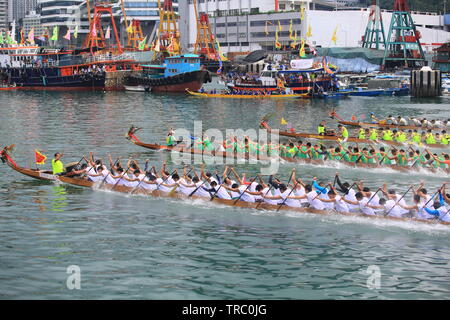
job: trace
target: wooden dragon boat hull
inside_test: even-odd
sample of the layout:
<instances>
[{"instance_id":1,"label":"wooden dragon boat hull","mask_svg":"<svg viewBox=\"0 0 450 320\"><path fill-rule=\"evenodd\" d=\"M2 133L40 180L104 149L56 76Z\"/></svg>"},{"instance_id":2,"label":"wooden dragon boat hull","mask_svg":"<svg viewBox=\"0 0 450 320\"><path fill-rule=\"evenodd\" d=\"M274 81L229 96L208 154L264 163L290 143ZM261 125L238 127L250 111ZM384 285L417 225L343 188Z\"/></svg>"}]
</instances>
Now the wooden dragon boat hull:
<instances>
[{"instance_id":1,"label":"wooden dragon boat hull","mask_svg":"<svg viewBox=\"0 0 450 320\"><path fill-rule=\"evenodd\" d=\"M340 142L345 139L341 138L343 137L324 135L320 135L316 134L295 132L283 131L279 130L279 135L294 138L304 138L320 140L324 140ZM387 141L383 140L379 141L375 141L371 140L354 138L355 137L349 137L346 142L351 142L365 144L372 144L370 145L379 144L384 144L392 146L406 147L410 144L406 144L395 141ZM434 144L424 144L425 147L432 148L448 148L450 145ZM266 124L262 124L262 127L266 129L270 134L271 130ZM416 144L412 145L418 147Z\"/></svg>"},{"instance_id":2,"label":"wooden dragon boat hull","mask_svg":"<svg viewBox=\"0 0 450 320\"><path fill-rule=\"evenodd\" d=\"M404 221L411 222L411 221L435 225L439 224L446 225L450 225L450 222L435 220L421 220L413 218L405 218L378 216L370 216L354 213L342 213L334 211L318 210L311 208L297 208L285 206L266 204L268 203L255 203L215 198L212 201L208 198L196 196L189 197L183 194L172 192L167 193L158 190L150 191L142 189L137 189L135 193L135 188L123 186L114 186L106 183L101 186L101 189L126 194L132 193L152 197L167 198L184 200L193 199L191 200L200 199L210 202L215 202L226 206L271 211L286 211L300 213L308 213L322 215L336 214L348 216L357 216L379 220ZM39 180L56 181L75 186L90 188L95 190L100 188L101 183L96 183L84 179L62 176L56 176L52 177L39 175L35 170L21 167L17 165L10 163L2 152L1 157L12 169L20 173Z\"/></svg>"},{"instance_id":3,"label":"wooden dragon boat hull","mask_svg":"<svg viewBox=\"0 0 450 320\"><path fill-rule=\"evenodd\" d=\"M359 122L347 121L339 120L338 123L349 126L368 128L388 128L404 130L426 130L431 128L409 125L399 125L391 124L373 123ZM432 130L444 130L448 128L443 128L433 127Z\"/></svg>"},{"instance_id":4,"label":"wooden dragon boat hull","mask_svg":"<svg viewBox=\"0 0 450 320\"><path fill-rule=\"evenodd\" d=\"M413 172L418 170L416 169L424 170L428 172L435 173L440 172L446 174L450 174L450 168L443 168L411 167L395 165L380 165L376 163L354 163L342 161L298 158L283 157L279 156L278 158L290 163L295 163L315 165L325 165L329 163L337 163L342 164L350 168L373 169L390 169L402 172ZM261 155L257 156L246 153L242 154L243 153L218 152L212 153L208 151L203 151L186 147L185 145L178 145L175 147L169 147L164 145L143 143L139 141L137 141L130 137L130 141L136 145L153 150L161 150L172 151L189 154L216 157L262 161L268 161L276 159Z\"/></svg>"}]
</instances>

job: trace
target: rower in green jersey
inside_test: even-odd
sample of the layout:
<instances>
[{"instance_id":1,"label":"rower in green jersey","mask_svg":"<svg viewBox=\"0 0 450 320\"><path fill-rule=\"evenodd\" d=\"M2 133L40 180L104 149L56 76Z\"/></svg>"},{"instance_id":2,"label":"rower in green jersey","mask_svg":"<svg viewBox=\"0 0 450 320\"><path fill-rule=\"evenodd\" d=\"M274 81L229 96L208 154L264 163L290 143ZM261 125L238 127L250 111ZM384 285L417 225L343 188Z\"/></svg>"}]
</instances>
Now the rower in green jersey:
<instances>
[{"instance_id":1,"label":"rower in green jersey","mask_svg":"<svg viewBox=\"0 0 450 320\"><path fill-rule=\"evenodd\" d=\"M376 151L373 149L372 148L369 152L369 155L367 155L366 153L365 158L367 158L367 163L372 164L376 163L377 156L376 155Z\"/></svg>"},{"instance_id":2,"label":"rower in green jersey","mask_svg":"<svg viewBox=\"0 0 450 320\"><path fill-rule=\"evenodd\" d=\"M326 129L325 124L326 126L326 122L325 121L321 121L321 122L318 127L317 130L318 134L321 135L325 135Z\"/></svg>"},{"instance_id":3,"label":"rower in green jersey","mask_svg":"<svg viewBox=\"0 0 450 320\"><path fill-rule=\"evenodd\" d=\"M341 148L340 147L336 147L333 154L334 158L334 160L338 161L342 161L343 159L343 152L345 155L345 151L341 150Z\"/></svg>"},{"instance_id":4,"label":"rower in green jersey","mask_svg":"<svg viewBox=\"0 0 450 320\"><path fill-rule=\"evenodd\" d=\"M310 158L310 152L311 144L309 141L306 145L302 145L300 149L299 148L297 157L302 159L306 159Z\"/></svg>"},{"instance_id":5,"label":"rower in green jersey","mask_svg":"<svg viewBox=\"0 0 450 320\"><path fill-rule=\"evenodd\" d=\"M355 160L355 163L364 163L364 164L368 163L368 157L367 159L368 154L368 150L367 148L363 148L361 152L360 153L359 157Z\"/></svg>"},{"instance_id":6,"label":"rower in green jersey","mask_svg":"<svg viewBox=\"0 0 450 320\"><path fill-rule=\"evenodd\" d=\"M298 148L294 145L295 144L291 142L289 145L289 147L287 149L286 156L289 158L294 158L298 152Z\"/></svg>"},{"instance_id":7,"label":"rower in green jersey","mask_svg":"<svg viewBox=\"0 0 450 320\"><path fill-rule=\"evenodd\" d=\"M436 140L430 128L427 133L425 137L425 143L428 144L436 144Z\"/></svg>"},{"instance_id":8,"label":"rower in green jersey","mask_svg":"<svg viewBox=\"0 0 450 320\"><path fill-rule=\"evenodd\" d=\"M278 146L272 143L271 142L268 146L267 144L267 154L269 157L272 156L278 156L279 154L280 146Z\"/></svg>"},{"instance_id":9,"label":"rower in green jersey","mask_svg":"<svg viewBox=\"0 0 450 320\"><path fill-rule=\"evenodd\" d=\"M57 153L54 155L54 159L52 159L52 170L54 175L59 175L63 173L65 169L64 170L64 166L61 160L60 160L64 154Z\"/></svg>"},{"instance_id":10,"label":"rower in green jersey","mask_svg":"<svg viewBox=\"0 0 450 320\"><path fill-rule=\"evenodd\" d=\"M359 148L358 147L354 147L353 150L353 152L349 153L349 158L350 156L349 162L356 163L356 161L360 156Z\"/></svg>"},{"instance_id":11,"label":"rower in green jersey","mask_svg":"<svg viewBox=\"0 0 450 320\"><path fill-rule=\"evenodd\" d=\"M169 147L171 147L175 145L174 133L171 128L166 138L166 145Z\"/></svg>"},{"instance_id":12,"label":"rower in green jersey","mask_svg":"<svg viewBox=\"0 0 450 320\"><path fill-rule=\"evenodd\" d=\"M407 158L405 154L405 150L401 149L398 154L396 159L397 165L402 166L406 166L408 163Z\"/></svg>"},{"instance_id":13,"label":"rower in green jersey","mask_svg":"<svg viewBox=\"0 0 450 320\"><path fill-rule=\"evenodd\" d=\"M208 136L205 136L203 142L203 143L205 147L208 151L214 151L215 149L215 148Z\"/></svg>"}]
</instances>

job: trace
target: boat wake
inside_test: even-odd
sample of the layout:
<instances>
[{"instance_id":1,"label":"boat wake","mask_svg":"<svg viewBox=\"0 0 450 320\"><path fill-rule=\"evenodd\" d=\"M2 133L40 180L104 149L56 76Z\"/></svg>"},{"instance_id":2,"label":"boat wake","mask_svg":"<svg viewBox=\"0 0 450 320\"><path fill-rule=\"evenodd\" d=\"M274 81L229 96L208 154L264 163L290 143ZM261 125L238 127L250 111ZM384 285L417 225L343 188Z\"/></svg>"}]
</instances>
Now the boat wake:
<instances>
[{"instance_id":1,"label":"boat wake","mask_svg":"<svg viewBox=\"0 0 450 320\"><path fill-rule=\"evenodd\" d=\"M298 165L301 166L305 166L315 168L321 168L341 170L345 170L360 171L365 172L369 171L372 173L379 173L392 174L399 175L397 174L406 175L417 175L435 177L444 177L449 175L445 170L438 169L434 172L420 167L415 170L407 171L403 171L397 170L387 167L378 167L374 168L362 167L352 167L342 163L334 161L322 164L296 163L287 163L293 167Z\"/></svg>"},{"instance_id":2,"label":"boat wake","mask_svg":"<svg viewBox=\"0 0 450 320\"><path fill-rule=\"evenodd\" d=\"M409 231L433 234L434 235L444 234L446 235L450 234L450 227L437 223L423 223L410 220L390 220L381 218L372 218L361 215L353 215L349 216L339 214L333 211L329 211L323 214L316 214L308 212L296 212L287 210L283 210L279 212L267 210L256 210L252 208L233 207L205 199L171 199L155 197L149 198L144 195L132 195L128 194L128 196L141 196L151 200L162 200L170 202L174 204L180 204L193 206L202 209L214 209L213 211L208 210L208 215L212 212L217 212L217 209L224 209L230 211L258 216L281 216L298 219L305 219L313 222L318 221L325 223L331 223L337 225L356 225L354 224L364 225L381 229L390 230L393 228L398 228Z\"/></svg>"}]
</instances>

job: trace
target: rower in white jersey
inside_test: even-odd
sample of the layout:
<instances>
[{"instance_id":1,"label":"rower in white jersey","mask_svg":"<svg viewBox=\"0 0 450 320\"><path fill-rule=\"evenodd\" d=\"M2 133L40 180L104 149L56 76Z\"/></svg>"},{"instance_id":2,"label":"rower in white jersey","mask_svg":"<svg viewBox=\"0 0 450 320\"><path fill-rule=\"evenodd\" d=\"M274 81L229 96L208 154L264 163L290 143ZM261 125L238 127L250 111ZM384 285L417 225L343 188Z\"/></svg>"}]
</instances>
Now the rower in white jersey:
<instances>
[{"instance_id":1,"label":"rower in white jersey","mask_svg":"<svg viewBox=\"0 0 450 320\"><path fill-rule=\"evenodd\" d=\"M226 188L221 185L222 180L218 175L216 170L215 173L216 178L212 177L212 175L207 173L205 175L202 169L202 175L208 182L211 188L207 188L203 186L202 188L209 193L212 198L217 197L221 199L226 199L230 200L231 198L230 194L228 193ZM225 170L223 175L226 175L228 166Z\"/></svg>"},{"instance_id":2,"label":"rower in white jersey","mask_svg":"<svg viewBox=\"0 0 450 320\"><path fill-rule=\"evenodd\" d=\"M394 203L396 204L395 208L390 211L389 215L399 217L401 217L409 212L410 211L405 209L401 206L406 206L406 203L404 197L402 199L402 196L397 194L396 193L394 189L387 189L387 184L384 184L382 189L381 187L381 192L383 193L386 198L386 202L385 206L393 206L393 202ZM388 210L389 211L390 207Z\"/></svg>"},{"instance_id":3,"label":"rower in white jersey","mask_svg":"<svg viewBox=\"0 0 450 320\"><path fill-rule=\"evenodd\" d=\"M299 198L298 200L300 201L301 207L308 207L309 205L308 198L307 200L306 194L305 185L302 180L302 179L296 177L296 169L294 168L292 172L292 179L293 183L292 188L294 189L293 194L294 196L298 196Z\"/></svg>"},{"instance_id":4,"label":"rower in white jersey","mask_svg":"<svg viewBox=\"0 0 450 320\"><path fill-rule=\"evenodd\" d=\"M412 124L414 126L421 126L421 121L419 119L415 118L413 118L409 117L408 119Z\"/></svg>"},{"instance_id":5,"label":"rower in white jersey","mask_svg":"<svg viewBox=\"0 0 450 320\"><path fill-rule=\"evenodd\" d=\"M103 170L104 171L102 166L98 166L97 169L96 167L97 173L93 172L94 170L94 169L87 173L88 180L92 181L93 182L97 182L102 181L105 177L106 174L103 174Z\"/></svg>"},{"instance_id":6,"label":"rower in white jersey","mask_svg":"<svg viewBox=\"0 0 450 320\"><path fill-rule=\"evenodd\" d=\"M415 194L419 195L421 199L421 203L422 207L426 207L432 209L433 209L433 200L431 200L431 196L430 196L425 188L423 188L424 182L422 181L418 188L415 192ZM427 218L431 218L426 212L422 210L423 216L423 217Z\"/></svg>"},{"instance_id":7,"label":"rower in white jersey","mask_svg":"<svg viewBox=\"0 0 450 320\"><path fill-rule=\"evenodd\" d=\"M400 116L398 116L397 119L397 124L402 126L406 126L408 123L406 119Z\"/></svg>"},{"instance_id":8,"label":"rower in white jersey","mask_svg":"<svg viewBox=\"0 0 450 320\"><path fill-rule=\"evenodd\" d=\"M359 190L368 201L368 204L374 206L379 205L379 201L380 199L377 193L381 188L376 191L375 194L372 193L369 187L363 187L363 183L361 180L357 185Z\"/></svg>"},{"instance_id":9,"label":"rower in white jersey","mask_svg":"<svg viewBox=\"0 0 450 320\"><path fill-rule=\"evenodd\" d=\"M355 195L356 201L352 201L345 199L343 199L343 201L349 204L357 205L362 213L368 215L376 215L374 209L368 206L369 199L365 197L364 196L362 192L357 192Z\"/></svg>"},{"instance_id":10,"label":"rower in white jersey","mask_svg":"<svg viewBox=\"0 0 450 320\"><path fill-rule=\"evenodd\" d=\"M334 206L332 208L328 206L328 209L333 209L340 213L349 213L349 209L348 205L342 198L338 193L336 189L332 187L328 192L328 198L330 199L321 199L319 200L325 203L330 203Z\"/></svg>"},{"instance_id":11,"label":"rower in white jersey","mask_svg":"<svg viewBox=\"0 0 450 320\"><path fill-rule=\"evenodd\" d=\"M276 200L272 200L268 198L264 198L265 195L269 195L267 196L271 197L273 196L272 190L272 186L267 185L259 175L258 174L259 181L260 179L260 184L255 188L257 192L261 192L261 195L259 195L255 196L255 201L259 202L261 201L269 204L276 205L277 201Z\"/></svg>"},{"instance_id":12,"label":"rower in white jersey","mask_svg":"<svg viewBox=\"0 0 450 320\"><path fill-rule=\"evenodd\" d=\"M348 182L341 182L339 175L339 172L336 172L335 179L340 191L344 193L343 198L350 201L354 202L358 202L357 201L355 196L356 192ZM359 205L355 205L347 203L348 209L349 207L350 212L355 212L359 211Z\"/></svg>"},{"instance_id":13,"label":"rower in white jersey","mask_svg":"<svg viewBox=\"0 0 450 320\"><path fill-rule=\"evenodd\" d=\"M141 175L140 171L136 169L137 170L134 170L132 175L128 177L125 175L121 178L124 179L124 185L131 188L135 188L140 184L141 180L142 179L139 179Z\"/></svg>"},{"instance_id":14,"label":"rower in white jersey","mask_svg":"<svg viewBox=\"0 0 450 320\"><path fill-rule=\"evenodd\" d=\"M424 220L432 219L434 217L433 216L426 213L424 209L423 202L421 201L421 197L417 194L416 193L413 197L413 205L399 205L404 209L409 210L412 216L417 219Z\"/></svg>"}]
</instances>

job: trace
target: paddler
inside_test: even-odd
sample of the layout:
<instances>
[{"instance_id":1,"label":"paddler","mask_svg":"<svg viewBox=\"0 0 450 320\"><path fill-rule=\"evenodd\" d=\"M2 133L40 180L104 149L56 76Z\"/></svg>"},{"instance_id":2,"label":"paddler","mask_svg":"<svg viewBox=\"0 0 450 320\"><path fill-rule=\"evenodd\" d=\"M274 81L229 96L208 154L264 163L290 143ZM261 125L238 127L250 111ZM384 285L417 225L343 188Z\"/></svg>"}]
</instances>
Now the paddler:
<instances>
[{"instance_id":1,"label":"paddler","mask_svg":"<svg viewBox=\"0 0 450 320\"><path fill-rule=\"evenodd\" d=\"M385 141L392 141L393 139L393 133L390 129L387 129L383 130L382 140L383 139Z\"/></svg>"},{"instance_id":2,"label":"paddler","mask_svg":"<svg viewBox=\"0 0 450 320\"><path fill-rule=\"evenodd\" d=\"M411 138L412 142L417 143L415 144L420 144L421 142L421 136L416 129L414 129L411 135Z\"/></svg>"},{"instance_id":3,"label":"paddler","mask_svg":"<svg viewBox=\"0 0 450 320\"><path fill-rule=\"evenodd\" d=\"M426 134L425 137L425 143L428 144L436 144L436 140L433 134L431 129L429 129Z\"/></svg>"},{"instance_id":4,"label":"paddler","mask_svg":"<svg viewBox=\"0 0 450 320\"><path fill-rule=\"evenodd\" d=\"M366 139L366 132L364 128L360 128L358 134L358 139L366 140L364 139Z\"/></svg>"},{"instance_id":5,"label":"paddler","mask_svg":"<svg viewBox=\"0 0 450 320\"><path fill-rule=\"evenodd\" d=\"M403 131L399 131L398 133L397 131L396 137L396 141L401 143L405 143L407 139L407 136L405 132Z\"/></svg>"},{"instance_id":6,"label":"paddler","mask_svg":"<svg viewBox=\"0 0 450 320\"><path fill-rule=\"evenodd\" d=\"M59 153L55 153L54 158L53 160L52 158L52 166L53 174L56 175L60 175L64 173L65 169L63 163L60 159L62 158L64 154Z\"/></svg>"},{"instance_id":7,"label":"paddler","mask_svg":"<svg viewBox=\"0 0 450 320\"><path fill-rule=\"evenodd\" d=\"M166 145L169 147L171 147L175 145L174 132L172 129L171 127L167 135L166 140Z\"/></svg>"},{"instance_id":8,"label":"paddler","mask_svg":"<svg viewBox=\"0 0 450 320\"><path fill-rule=\"evenodd\" d=\"M374 125L375 124L379 123L379 119L376 118L373 112L372 114L371 112L370 117L371 121Z\"/></svg>"},{"instance_id":9,"label":"paddler","mask_svg":"<svg viewBox=\"0 0 450 320\"><path fill-rule=\"evenodd\" d=\"M347 128L341 124L340 125L339 123L338 128L340 131L342 138L344 138L344 142L345 141L348 139L349 135Z\"/></svg>"},{"instance_id":10,"label":"paddler","mask_svg":"<svg viewBox=\"0 0 450 320\"><path fill-rule=\"evenodd\" d=\"M325 135L326 131L326 126L325 128L326 123L325 121L321 121L317 129L319 135Z\"/></svg>"},{"instance_id":11,"label":"paddler","mask_svg":"<svg viewBox=\"0 0 450 320\"><path fill-rule=\"evenodd\" d=\"M374 128L370 129L369 141L370 140L374 141L378 139L378 130L375 128Z\"/></svg>"},{"instance_id":12,"label":"paddler","mask_svg":"<svg viewBox=\"0 0 450 320\"><path fill-rule=\"evenodd\" d=\"M397 117L397 121L398 125L405 126L408 124L407 120L400 116L400 115Z\"/></svg>"}]
</instances>

